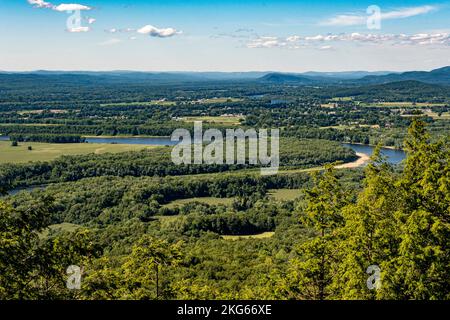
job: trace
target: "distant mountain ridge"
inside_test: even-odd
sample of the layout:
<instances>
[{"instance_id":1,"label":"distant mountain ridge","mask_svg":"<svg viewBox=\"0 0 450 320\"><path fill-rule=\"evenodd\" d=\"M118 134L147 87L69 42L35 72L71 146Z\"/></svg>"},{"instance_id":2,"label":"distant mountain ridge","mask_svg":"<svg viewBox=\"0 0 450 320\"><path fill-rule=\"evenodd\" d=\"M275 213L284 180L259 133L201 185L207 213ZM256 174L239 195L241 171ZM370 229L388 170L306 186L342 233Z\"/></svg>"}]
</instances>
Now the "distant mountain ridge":
<instances>
[{"instance_id":1,"label":"distant mountain ridge","mask_svg":"<svg viewBox=\"0 0 450 320\"><path fill-rule=\"evenodd\" d=\"M393 82L400 81L410 81L408 80L417 81L433 84L439 84L450 85L450 66L436 69L429 72L421 71L416 71L406 72L398 74L392 74L377 76L366 76L359 80L359 83L364 84L377 84Z\"/></svg>"},{"instance_id":2,"label":"distant mountain ridge","mask_svg":"<svg viewBox=\"0 0 450 320\"><path fill-rule=\"evenodd\" d=\"M282 83L311 84L328 84L367 85L371 85L405 81L417 81L430 84L450 85L450 66L428 71L414 71L399 73L377 74L366 75L360 78L349 79L347 73L346 78L340 77L336 73L331 76L326 73L316 73L312 72L301 74L275 73L270 73L258 79L263 82ZM359 73L362 75L365 73Z\"/></svg>"},{"instance_id":3,"label":"distant mountain ridge","mask_svg":"<svg viewBox=\"0 0 450 320\"><path fill-rule=\"evenodd\" d=\"M358 71L334 72L316 72L294 73L272 72L152 72L127 71L125 70L109 71L52 71L40 70L29 72L10 72L0 71L0 77L4 78L10 78L16 82L19 78L49 81L57 77L61 80L65 81L76 80L87 83L93 81L101 81L107 83L133 82L136 83L174 83L197 82L220 81L256 81L261 83L282 84L311 85L347 85L351 86L385 84L385 83L407 81L417 81L430 84L450 85L450 66L428 71L412 71L400 73L385 71L376 72Z\"/></svg>"}]
</instances>

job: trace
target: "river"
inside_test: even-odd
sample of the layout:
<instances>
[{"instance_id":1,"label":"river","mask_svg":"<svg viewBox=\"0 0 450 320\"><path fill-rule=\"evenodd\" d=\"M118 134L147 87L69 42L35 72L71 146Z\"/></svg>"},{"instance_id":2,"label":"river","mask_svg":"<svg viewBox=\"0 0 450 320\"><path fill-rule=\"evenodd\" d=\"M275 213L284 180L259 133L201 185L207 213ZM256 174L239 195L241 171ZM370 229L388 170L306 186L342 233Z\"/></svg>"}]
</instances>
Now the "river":
<instances>
[{"instance_id":1,"label":"river","mask_svg":"<svg viewBox=\"0 0 450 320\"><path fill-rule=\"evenodd\" d=\"M381 154L387 157L387 161L392 164L398 164L402 162L406 157L406 153L403 150L384 148L381 149ZM357 144L343 143L343 147L344 146L348 147L358 153L362 153L366 154L370 156L373 152L375 148L376 147L372 146Z\"/></svg>"},{"instance_id":2,"label":"river","mask_svg":"<svg viewBox=\"0 0 450 320\"><path fill-rule=\"evenodd\" d=\"M179 142L173 141L168 137L119 137L90 137L86 138L86 143L127 144L135 144L157 146L172 146L177 144ZM403 150L399 150L386 148L382 148L382 154L386 156L389 163L394 164L398 164L406 158L406 154ZM375 147L373 146L358 144L345 143L341 144L352 149L356 152L371 155ZM6 141L10 139L6 136L0 136L0 141Z\"/></svg>"},{"instance_id":3,"label":"river","mask_svg":"<svg viewBox=\"0 0 450 320\"><path fill-rule=\"evenodd\" d=\"M132 144L153 145L157 146L166 145L172 146L177 144L177 142L171 141L170 138L166 137L155 138L151 137L107 137L108 138L102 137L85 138L88 143L105 143L128 144ZM398 164L405 159L406 155L405 151L399 150L386 148L382 148L382 154L387 157L388 162L392 164ZM343 143L343 145L352 149L356 152L365 154L372 155L373 151L375 147L373 146L347 143Z\"/></svg>"},{"instance_id":4,"label":"river","mask_svg":"<svg viewBox=\"0 0 450 320\"><path fill-rule=\"evenodd\" d=\"M91 137L85 139L89 143L104 143L127 144L135 144L159 146L174 145L178 142L171 141L169 137ZM382 148L382 154L387 157L388 162L392 164L400 164L406 157L406 153L401 150L397 150L386 148ZM341 145L351 148L356 152L366 154L370 156L372 154L375 147L366 145L346 143ZM31 191L38 188L43 189L45 185L43 186L37 186L26 188L21 188L10 190L7 194L13 195L21 191ZM0 141L8 140L9 138L5 136L0 136Z\"/></svg>"}]
</instances>

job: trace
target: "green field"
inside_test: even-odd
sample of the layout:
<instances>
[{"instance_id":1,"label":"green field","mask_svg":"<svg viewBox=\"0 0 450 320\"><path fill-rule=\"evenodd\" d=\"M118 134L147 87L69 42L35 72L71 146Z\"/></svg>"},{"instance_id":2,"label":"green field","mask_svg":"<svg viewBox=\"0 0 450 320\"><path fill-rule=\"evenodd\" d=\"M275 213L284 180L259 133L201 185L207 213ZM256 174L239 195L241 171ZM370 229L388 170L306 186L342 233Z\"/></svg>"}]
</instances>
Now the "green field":
<instances>
[{"instance_id":1,"label":"green field","mask_svg":"<svg viewBox=\"0 0 450 320\"><path fill-rule=\"evenodd\" d=\"M239 125L241 120L245 119L243 118L245 117L235 116L199 116L197 117L185 117L181 119L185 122L186 122L190 123L196 121L201 121L207 123L221 124L232 125Z\"/></svg>"},{"instance_id":2,"label":"green field","mask_svg":"<svg viewBox=\"0 0 450 320\"><path fill-rule=\"evenodd\" d=\"M301 193L301 189L270 189L272 190L268 190L268 196L278 201L290 201L294 200L299 197Z\"/></svg>"},{"instance_id":3,"label":"green field","mask_svg":"<svg viewBox=\"0 0 450 320\"><path fill-rule=\"evenodd\" d=\"M206 197L197 197L195 198L181 199L173 201L168 204L165 205L165 207L172 209L176 207L179 207L189 203L196 202L202 203L210 205L224 205L228 206L231 205L234 199L232 198L226 198Z\"/></svg>"},{"instance_id":4,"label":"green field","mask_svg":"<svg viewBox=\"0 0 450 320\"><path fill-rule=\"evenodd\" d=\"M215 98L201 99L196 101L196 103L211 104L221 103L232 102L239 102L243 100L244 99L234 98L229 97L227 98Z\"/></svg>"},{"instance_id":5,"label":"green field","mask_svg":"<svg viewBox=\"0 0 450 320\"><path fill-rule=\"evenodd\" d=\"M229 240L233 241L243 239L262 239L271 238L274 234L274 232L264 232L264 233L253 235L242 235L238 236L234 235L222 235L222 238L225 240Z\"/></svg>"},{"instance_id":6,"label":"green field","mask_svg":"<svg viewBox=\"0 0 450 320\"><path fill-rule=\"evenodd\" d=\"M102 104L99 106L106 107L125 106L156 106L154 105L163 106L172 106L176 105L176 101L167 101L155 100L151 100L153 101L141 102L128 102L110 103Z\"/></svg>"},{"instance_id":7,"label":"green field","mask_svg":"<svg viewBox=\"0 0 450 320\"><path fill-rule=\"evenodd\" d=\"M63 144L28 142L22 142L16 147L11 146L11 141L0 141L0 163L25 163L31 161L45 161L52 160L63 155L71 155L95 153L97 154L110 153L115 153L141 150L145 148L155 148L151 146L137 145L111 144L91 144L85 143ZM28 146L32 146L32 151L28 150Z\"/></svg>"}]
</instances>

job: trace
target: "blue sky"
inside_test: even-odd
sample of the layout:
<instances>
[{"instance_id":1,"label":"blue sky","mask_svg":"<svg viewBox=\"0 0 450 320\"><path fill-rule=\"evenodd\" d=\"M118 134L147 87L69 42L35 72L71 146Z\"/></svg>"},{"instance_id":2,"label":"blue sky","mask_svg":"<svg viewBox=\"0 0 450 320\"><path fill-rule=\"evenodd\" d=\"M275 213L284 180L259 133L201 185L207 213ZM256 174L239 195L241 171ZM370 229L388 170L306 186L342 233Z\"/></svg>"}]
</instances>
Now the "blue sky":
<instances>
[{"instance_id":1,"label":"blue sky","mask_svg":"<svg viewBox=\"0 0 450 320\"><path fill-rule=\"evenodd\" d=\"M56 70L130 70L153 71L281 71L289 72L368 70L428 70L450 64L450 2L402 1L306 1L268 0L264 1L174 0L157 1L104 0L0 0L0 70L24 71L41 69ZM80 9L81 23L76 22L77 12L70 9ZM374 10L367 12L367 8L374 5Z\"/></svg>"}]
</instances>

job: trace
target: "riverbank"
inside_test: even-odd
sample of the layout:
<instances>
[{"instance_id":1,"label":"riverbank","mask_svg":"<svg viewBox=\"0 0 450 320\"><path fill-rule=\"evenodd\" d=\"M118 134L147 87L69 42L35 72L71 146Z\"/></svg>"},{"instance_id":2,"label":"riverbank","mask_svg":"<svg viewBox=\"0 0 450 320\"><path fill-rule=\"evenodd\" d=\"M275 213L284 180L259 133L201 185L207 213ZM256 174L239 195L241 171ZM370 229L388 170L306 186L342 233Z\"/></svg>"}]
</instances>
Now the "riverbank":
<instances>
[{"instance_id":1,"label":"riverbank","mask_svg":"<svg viewBox=\"0 0 450 320\"><path fill-rule=\"evenodd\" d=\"M340 165L335 166L336 169L340 169L357 168L365 165L370 161L370 157L368 154L362 153L357 152L356 154L358 157L359 158L355 161L349 163L345 163Z\"/></svg>"}]
</instances>

